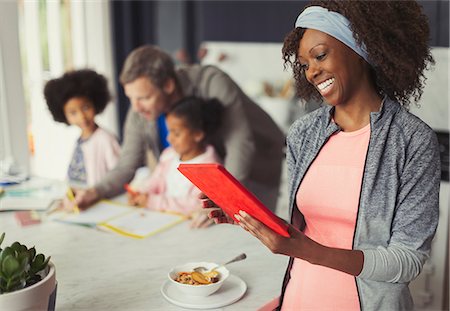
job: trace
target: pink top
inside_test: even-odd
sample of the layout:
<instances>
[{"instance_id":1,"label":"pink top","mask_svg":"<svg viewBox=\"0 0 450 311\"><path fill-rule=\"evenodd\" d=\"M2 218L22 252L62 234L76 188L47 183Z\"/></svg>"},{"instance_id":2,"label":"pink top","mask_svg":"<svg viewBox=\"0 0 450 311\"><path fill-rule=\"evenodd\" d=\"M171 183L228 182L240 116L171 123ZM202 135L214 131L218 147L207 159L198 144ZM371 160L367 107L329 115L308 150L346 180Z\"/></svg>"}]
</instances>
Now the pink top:
<instances>
[{"instance_id":1,"label":"pink top","mask_svg":"<svg viewBox=\"0 0 450 311\"><path fill-rule=\"evenodd\" d=\"M370 136L370 124L361 129L353 132L339 132L331 136L314 161L302 181L296 196L296 204L305 218L306 226L304 232L307 236L321 244L335 248L352 249L353 238L359 203L360 192L364 167ZM360 310L360 305L354 276L326 267L312 264L300 259L295 259L290 273L291 277L286 289L282 310Z\"/></svg>"},{"instance_id":2,"label":"pink top","mask_svg":"<svg viewBox=\"0 0 450 311\"><path fill-rule=\"evenodd\" d=\"M117 139L113 134L102 128L98 127L92 135L86 141L81 144L81 147L83 154L87 178L87 185L92 186L102 180L106 173L116 166L120 153L120 146L118 143Z\"/></svg>"},{"instance_id":3,"label":"pink top","mask_svg":"<svg viewBox=\"0 0 450 311\"><path fill-rule=\"evenodd\" d=\"M201 208L201 201L198 197L201 191L196 187L183 175L177 169L180 163L222 163L213 146L208 145L204 153L188 161L180 161L179 156L172 147L166 148L161 155L158 163L149 179L139 191L148 193L147 208L155 210L176 212L189 215L194 211Z\"/></svg>"}]
</instances>

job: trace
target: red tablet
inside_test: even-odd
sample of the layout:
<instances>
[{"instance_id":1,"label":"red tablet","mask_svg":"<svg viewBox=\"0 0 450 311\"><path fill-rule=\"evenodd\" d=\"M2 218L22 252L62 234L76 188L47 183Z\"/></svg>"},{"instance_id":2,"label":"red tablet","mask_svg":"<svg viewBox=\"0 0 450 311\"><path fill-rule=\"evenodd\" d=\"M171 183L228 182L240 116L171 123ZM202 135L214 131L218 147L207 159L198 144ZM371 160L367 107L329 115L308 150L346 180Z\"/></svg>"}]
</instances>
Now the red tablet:
<instances>
[{"instance_id":1,"label":"red tablet","mask_svg":"<svg viewBox=\"0 0 450 311\"><path fill-rule=\"evenodd\" d=\"M254 194L247 189L236 179L220 164L180 164L178 170L185 176L206 195L219 206L231 217L236 221L233 214L237 214L239 210L243 210L253 217L257 219L282 236L289 237L287 226L285 223L259 201Z\"/></svg>"}]
</instances>

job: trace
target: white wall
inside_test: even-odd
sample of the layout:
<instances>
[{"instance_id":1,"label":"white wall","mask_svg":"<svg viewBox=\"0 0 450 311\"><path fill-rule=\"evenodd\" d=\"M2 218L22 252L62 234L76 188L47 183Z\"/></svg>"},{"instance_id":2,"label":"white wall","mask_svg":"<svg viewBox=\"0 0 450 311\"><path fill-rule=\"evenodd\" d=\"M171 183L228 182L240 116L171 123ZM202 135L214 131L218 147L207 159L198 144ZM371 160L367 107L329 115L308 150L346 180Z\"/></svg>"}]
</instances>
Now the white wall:
<instances>
[{"instance_id":1,"label":"white wall","mask_svg":"<svg viewBox=\"0 0 450 311\"><path fill-rule=\"evenodd\" d=\"M434 67L426 72L427 79L423 95L420 101L420 107L417 107L411 104L411 112L418 116L435 130L444 130L448 131L450 128L449 124L450 116L449 112L450 98L450 82L449 78L450 66L450 48L433 48L432 53L436 63Z\"/></svg>"},{"instance_id":2,"label":"white wall","mask_svg":"<svg viewBox=\"0 0 450 311\"><path fill-rule=\"evenodd\" d=\"M450 186L449 182L442 181L440 191L440 213L439 222L436 234L432 244L431 256L424 266L423 270L419 277L410 284L411 289L417 310L442 310L444 281L448 283L448 275L445 274L445 257L449 250L449 230ZM418 116L435 130L440 131L449 131L450 115L449 116L450 96L450 83L449 79L450 65L450 48L433 48L432 53L436 62L435 68L426 72L427 80L423 95L420 102L420 107L411 106L411 112Z\"/></svg>"},{"instance_id":3,"label":"white wall","mask_svg":"<svg viewBox=\"0 0 450 311\"><path fill-rule=\"evenodd\" d=\"M299 107L292 97L293 93L293 87L288 85L292 80L292 74L290 70L284 70L281 51L282 47L282 43L257 43L235 42L204 42L201 46L207 49L207 54L202 60L202 64L211 64L220 68L230 76L243 90L250 97L266 111L283 131L286 132L295 114L299 113ZM282 97L280 93L283 87L288 87L289 91ZM268 88L272 88L274 92L273 96L269 96L268 92Z\"/></svg>"},{"instance_id":4,"label":"white wall","mask_svg":"<svg viewBox=\"0 0 450 311\"><path fill-rule=\"evenodd\" d=\"M0 120L0 161L3 170L5 163L1 161L10 156L14 159L15 164L20 166L15 168L28 173L29 165L29 158L26 128L26 114L22 83L22 73L20 59L20 54L18 36L17 4L13 1L0 1L0 103L0 111L1 115Z\"/></svg>"},{"instance_id":5,"label":"white wall","mask_svg":"<svg viewBox=\"0 0 450 311\"><path fill-rule=\"evenodd\" d=\"M67 37L71 39L73 63L69 69L91 68L106 76L109 82L109 88L115 98L114 77L114 72L112 64L112 51L110 29L110 22L109 1L70 1L71 23L71 33L61 33L60 26L60 18L54 15L60 13L59 2L47 0L47 35L49 39L49 71L43 71L40 52L41 36L45 36L44 29L39 29L38 2L29 1L24 2L24 29L25 39L23 48L26 53L28 68L26 84L30 99L30 105L31 131L33 135L35 150L34 154L31 158L32 173L38 176L59 179L65 178L75 143L80 134L80 130L76 127L71 127L54 121L47 108L43 95L43 88L47 80L59 77L68 65L63 63L62 50L62 38ZM114 99L100 116L95 117L99 125L118 135L117 111Z\"/></svg>"}]
</instances>

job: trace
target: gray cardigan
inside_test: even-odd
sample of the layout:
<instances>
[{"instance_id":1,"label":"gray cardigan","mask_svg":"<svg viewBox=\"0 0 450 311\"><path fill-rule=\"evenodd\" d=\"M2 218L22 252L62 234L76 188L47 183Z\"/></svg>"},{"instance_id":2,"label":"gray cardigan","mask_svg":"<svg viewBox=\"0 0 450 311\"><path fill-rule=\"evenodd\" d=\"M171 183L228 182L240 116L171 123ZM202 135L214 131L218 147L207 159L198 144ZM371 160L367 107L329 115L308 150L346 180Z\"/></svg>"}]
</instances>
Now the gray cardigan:
<instances>
[{"instance_id":1,"label":"gray cardigan","mask_svg":"<svg viewBox=\"0 0 450 311\"><path fill-rule=\"evenodd\" d=\"M245 182L249 180L271 188L278 188L280 179L285 139L284 135L269 115L247 96L229 76L214 66L191 65L177 69L177 77L185 96L194 95L205 99L216 98L225 106L223 119L222 134L226 155L224 161L225 167L238 179ZM149 121L129 108L124 127L124 136L121 153L118 163L95 188L101 197L111 197L123 192L123 185L131 180L139 167L148 164L151 168L155 166L162 149L160 145L157 127L154 121Z\"/></svg>"},{"instance_id":2,"label":"gray cardigan","mask_svg":"<svg viewBox=\"0 0 450 311\"><path fill-rule=\"evenodd\" d=\"M353 239L353 249L364 251L364 263L362 271L355 279L362 310L409 310L414 308L408 285L421 271L422 267L430 252L431 241L435 233L438 222L439 201L440 163L437 139L433 131L421 120L408 112L395 101L385 98L381 111L370 113L371 131L369 145L366 158L355 231ZM295 196L302 180L309 167L331 135L340 129L331 119L334 107L328 106L319 109L298 120L292 125L287 138L287 159L290 195L290 208L291 222L299 228L304 230L305 222L295 203ZM289 272L293 263L290 259L283 286L283 294L290 277Z\"/></svg>"}]
</instances>

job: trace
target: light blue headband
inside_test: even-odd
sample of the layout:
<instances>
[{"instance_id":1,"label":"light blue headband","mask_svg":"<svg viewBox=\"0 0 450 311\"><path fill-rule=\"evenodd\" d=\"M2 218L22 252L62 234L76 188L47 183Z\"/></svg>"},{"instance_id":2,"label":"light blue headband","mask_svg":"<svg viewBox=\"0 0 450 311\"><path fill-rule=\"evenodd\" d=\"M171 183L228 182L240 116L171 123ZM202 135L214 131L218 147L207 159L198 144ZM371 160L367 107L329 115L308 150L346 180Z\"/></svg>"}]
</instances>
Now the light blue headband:
<instances>
[{"instance_id":1,"label":"light blue headband","mask_svg":"<svg viewBox=\"0 0 450 311\"><path fill-rule=\"evenodd\" d=\"M331 11L319 6L312 6L305 9L298 17L295 24L295 27L308 28L321 31L337 39L349 47L369 63L368 56L364 43L358 45L353 36L353 33L350 27L350 21L342 15L336 12Z\"/></svg>"}]
</instances>

